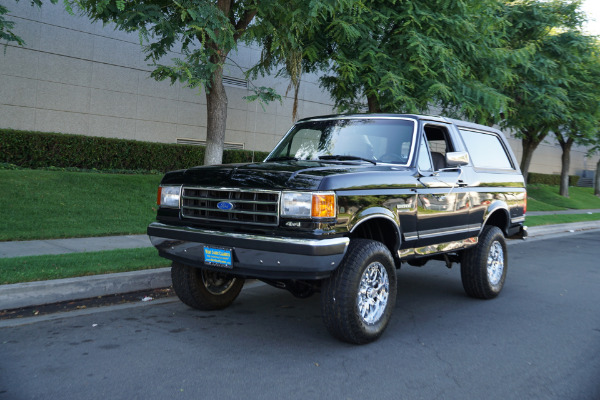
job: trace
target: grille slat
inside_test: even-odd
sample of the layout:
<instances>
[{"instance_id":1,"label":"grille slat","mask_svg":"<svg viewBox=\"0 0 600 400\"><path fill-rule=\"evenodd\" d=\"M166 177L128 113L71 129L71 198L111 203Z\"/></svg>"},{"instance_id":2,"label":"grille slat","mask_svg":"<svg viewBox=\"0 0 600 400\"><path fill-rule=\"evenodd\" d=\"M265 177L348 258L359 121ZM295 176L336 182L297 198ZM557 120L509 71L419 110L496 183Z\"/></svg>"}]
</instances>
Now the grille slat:
<instances>
[{"instance_id":1,"label":"grille slat","mask_svg":"<svg viewBox=\"0 0 600 400\"><path fill-rule=\"evenodd\" d=\"M239 223L262 225L278 225L279 219L279 192L273 191L255 191L221 188L217 189L213 188L184 187L182 193L182 217L186 218L210 221L225 221ZM222 210L216 206L221 202L227 202L233 205L231 210Z\"/></svg>"}]
</instances>

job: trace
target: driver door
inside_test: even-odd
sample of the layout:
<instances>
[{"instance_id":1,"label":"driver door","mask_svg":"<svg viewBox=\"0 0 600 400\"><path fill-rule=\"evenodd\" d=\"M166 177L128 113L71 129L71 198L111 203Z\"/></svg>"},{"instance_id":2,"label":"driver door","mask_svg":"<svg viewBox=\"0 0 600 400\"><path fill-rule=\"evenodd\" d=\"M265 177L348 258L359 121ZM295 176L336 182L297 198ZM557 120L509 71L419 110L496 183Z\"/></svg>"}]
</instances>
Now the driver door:
<instances>
[{"instance_id":1,"label":"driver door","mask_svg":"<svg viewBox=\"0 0 600 400\"><path fill-rule=\"evenodd\" d=\"M417 247L443 244L467 238L470 234L468 225L470 204L469 191L462 172L461 168L447 168L446 161L446 153L455 151L455 147L452 141L447 126L441 125L425 124L421 132L418 165L420 176L417 181L422 185L417 187L418 200L417 205L417 228L418 234Z\"/></svg>"}]
</instances>

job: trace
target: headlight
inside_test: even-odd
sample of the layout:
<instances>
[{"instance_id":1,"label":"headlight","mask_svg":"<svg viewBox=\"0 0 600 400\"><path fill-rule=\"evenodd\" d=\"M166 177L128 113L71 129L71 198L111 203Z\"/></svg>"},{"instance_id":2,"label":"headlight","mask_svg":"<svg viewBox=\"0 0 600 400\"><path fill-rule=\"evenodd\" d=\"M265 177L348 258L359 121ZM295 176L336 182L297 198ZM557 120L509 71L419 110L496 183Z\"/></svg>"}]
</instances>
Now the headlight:
<instances>
[{"instance_id":1,"label":"headlight","mask_svg":"<svg viewBox=\"0 0 600 400\"><path fill-rule=\"evenodd\" d=\"M283 192L281 199L281 216L286 217L309 218L331 218L336 217L335 194L327 192L325 193L295 192Z\"/></svg>"},{"instance_id":2,"label":"headlight","mask_svg":"<svg viewBox=\"0 0 600 400\"><path fill-rule=\"evenodd\" d=\"M180 202L181 186L159 186L158 191L157 200L157 204L162 207L180 208Z\"/></svg>"}]
</instances>

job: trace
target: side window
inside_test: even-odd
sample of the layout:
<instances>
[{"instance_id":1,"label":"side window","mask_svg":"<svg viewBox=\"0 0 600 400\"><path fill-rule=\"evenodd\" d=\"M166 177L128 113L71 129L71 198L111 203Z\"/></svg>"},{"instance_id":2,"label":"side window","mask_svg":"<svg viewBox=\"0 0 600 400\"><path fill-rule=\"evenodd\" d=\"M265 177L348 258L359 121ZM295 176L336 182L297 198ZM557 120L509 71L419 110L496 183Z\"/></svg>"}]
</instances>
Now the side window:
<instances>
[{"instance_id":1,"label":"side window","mask_svg":"<svg viewBox=\"0 0 600 400\"><path fill-rule=\"evenodd\" d=\"M433 164L433 169L437 171L447 167L446 164L446 153L454 151L451 141L450 141L447 129L444 127L432 125L426 125L424 129L428 144L431 151L431 157Z\"/></svg>"},{"instance_id":2,"label":"side window","mask_svg":"<svg viewBox=\"0 0 600 400\"><path fill-rule=\"evenodd\" d=\"M499 137L495 134L460 129L460 131L474 166L475 167L501 169L514 169L506 150Z\"/></svg>"},{"instance_id":3,"label":"side window","mask_svg":"<svg viewBox=\"0 0 600 400\"><path fill-rule=\"evenodd\" d=\"M427 141L423 138L420 142L418 158L418 166L419 170L424 172L433 170L431 160L429 156L429 151L427 145Z\"/></svg>"}]
</instances>

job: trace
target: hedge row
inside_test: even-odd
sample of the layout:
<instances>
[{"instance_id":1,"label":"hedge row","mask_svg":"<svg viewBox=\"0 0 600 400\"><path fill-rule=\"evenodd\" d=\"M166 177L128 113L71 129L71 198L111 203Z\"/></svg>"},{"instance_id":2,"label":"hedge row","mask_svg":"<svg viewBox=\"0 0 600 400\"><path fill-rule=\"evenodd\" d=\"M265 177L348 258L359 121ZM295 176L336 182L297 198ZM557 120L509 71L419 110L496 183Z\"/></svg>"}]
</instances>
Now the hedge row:
<instances>
[{"instance_id":1,"label":"hedge row","mask_svg":"<svg viewBox=\"0 0 600 400\"><path fill-rule=\"evenodd\" d=\"M205 147L199 146L155 143L130 140L67 134L24 131L8 129L0 129L0 163L7 163L31 169L52 167L109 170L154 171L164 172L203 164ZM225 150L223 157L223 163L241 163L262 160L269 153L244 150Z\"/></svg>"},{"instance_id":2,"label":"hedge row","mask_svg":"<svg viewBox=\"0 0 600 400\"><path fill-rule=\"evenodd\" d=\"M527 183L532 184L541 184L556 185L560 185L560 175L533 173L529 172L527 179ZM577 186L580 177L576 175L569 175L569 186Z\"/></svg>"}]
</instances>

